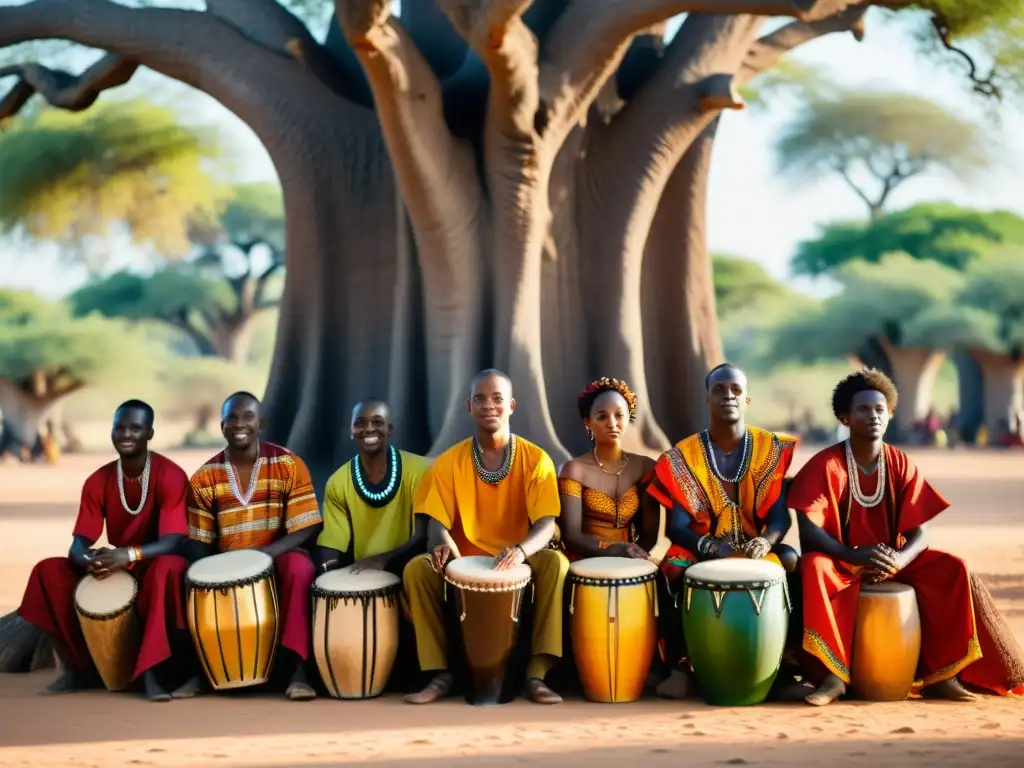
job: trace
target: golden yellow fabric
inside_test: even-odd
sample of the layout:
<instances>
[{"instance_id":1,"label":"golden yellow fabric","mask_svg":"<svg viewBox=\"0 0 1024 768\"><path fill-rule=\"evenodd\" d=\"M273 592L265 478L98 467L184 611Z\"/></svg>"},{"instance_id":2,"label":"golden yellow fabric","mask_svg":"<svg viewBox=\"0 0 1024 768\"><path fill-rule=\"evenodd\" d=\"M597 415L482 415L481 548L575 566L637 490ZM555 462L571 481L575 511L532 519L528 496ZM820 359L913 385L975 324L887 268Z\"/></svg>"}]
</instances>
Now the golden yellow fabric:
<instances>
[{"instance_id":1,"label":"golden yellow fabric","mask_svg":"<svg viewBox=\"0 0 1024 768\"><path fill-rule=\"evenodd\" d=\"M463 555L482 554L495 555L507 548L523 541L529 533L530 525L546 517L558 517L560 510L556 469L551 459L540 447L517 437L516 454L508 476L496 485L485 483L476 475L471 438L460 442L437 457L432 468L430 488L420 511L436 520L451 532L452 537Z\"/></svg>"},{"instance_id":2,"label":"golden yellow fabric","mask_svg":"<svg viewBox=\"0 0 1024 768\"><path fill-rule=\"evenodd\" d=\"M389 552L407 542L414 530L414 512L425 497L429 482L422 482L429 476L431 463L427 458L400 450L402 473L399 489L392 500L383 507L374 507L366 503L358 494L352 476L351 460L333 474L326 485L323 507L324 527L317 541L318 545L346 552L354 540L353 556L356 560Z\"/></svg>"}]
</instances>

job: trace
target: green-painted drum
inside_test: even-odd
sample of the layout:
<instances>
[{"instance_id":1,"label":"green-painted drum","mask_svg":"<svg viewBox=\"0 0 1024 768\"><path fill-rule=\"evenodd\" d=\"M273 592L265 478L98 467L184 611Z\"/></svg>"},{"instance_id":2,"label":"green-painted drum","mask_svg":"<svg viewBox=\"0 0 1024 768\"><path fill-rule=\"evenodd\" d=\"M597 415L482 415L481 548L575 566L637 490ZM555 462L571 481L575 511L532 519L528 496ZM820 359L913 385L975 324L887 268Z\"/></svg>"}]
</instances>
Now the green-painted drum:
<instances>
[{"instance_id":1,"label":"green-painted drum","mask_svg":"<svg viewBox=\"0 0 1024 768\"><path fill-rule=\"evenodd\" d=\"M697 563L687 569L684 577L682 615L685 638L696 681L707 704L727 706L759 705L767 697L779 670L786 640L791 607L783 568L771 562L736 558Z\"/></svg>"}]
</instances>

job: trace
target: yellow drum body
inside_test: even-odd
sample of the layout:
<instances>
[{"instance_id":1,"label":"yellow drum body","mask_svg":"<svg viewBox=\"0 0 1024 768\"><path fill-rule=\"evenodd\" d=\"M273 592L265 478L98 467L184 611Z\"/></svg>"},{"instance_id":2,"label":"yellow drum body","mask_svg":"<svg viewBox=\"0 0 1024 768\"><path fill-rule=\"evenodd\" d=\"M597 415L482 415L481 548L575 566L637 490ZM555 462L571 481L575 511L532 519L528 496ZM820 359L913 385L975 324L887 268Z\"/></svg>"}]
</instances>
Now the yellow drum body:
<instances>
[{"instance_id":1,"label":"yellow drum body","mask_svg":"<svg viewBox=\"0 0 1024 768\"><path fill-rule=\"evenodd\" d=\"M383 693L398 653L400 615L397 598L401 588L401 579L386 571L367 571L352 574L350 567L326 573L317 578L312 588L313 600L312 634L313 652L321 677L331 696L340 699L364 699L378 696Z\"/></svg>"},{"instance_id":2,"label":"yellow drum body","mask_svg":"<svg viewBox=\"0 0 1024 768\"><path fill-rule=\"evenodd\" d=\"M635 702L641 696L651 664L657 640L657 596L656 589L657 567L648 560L607 557L595 557L574 562L570 567L569 580L571 586L570 623L574 657L586 699L603 703Z\"/></svg>"},{"instance_id":3,"label":"yellow drum body","mask_svg":"<svg viewBox=\"0 0 1024 768\"><path fill-rule=\"evenodd\" d=\"M187 622L204 673L214 690L225 690L262 684L267 681L276 651L279 626L279 606L273 576L273 561L267 554L254 550L237 550L207 557L193 564L186 574L187 600Z\"/></svg>"},{"instance_id":4,"label":"yellow drum body","mask_svg":"<svg viewBox=\"0 0 1024 768\"><path fill-rule=\"evenodd\" d=\"M906 698L915 681L921 645L921 625L915 591L911 586L894 582L884 582L877 584L863 584L860 593L852 653L851 689L858 698L874 701L898 701Z\"/></svg>"},{"instance_id":5,"label":"yellow drum body","mask_svg":"<svg viewBox=\"0 0 1024 768\"><path fill-rule=\"evenodd\" d=\"M141 627L135 608L137 582L128 571L115 571L102 581L88 574L80 580L75 591L75 605L81 628L88 650L106 688L111 691L122 691L131 683L141 644Z\"/></svg>"}]
</instances>

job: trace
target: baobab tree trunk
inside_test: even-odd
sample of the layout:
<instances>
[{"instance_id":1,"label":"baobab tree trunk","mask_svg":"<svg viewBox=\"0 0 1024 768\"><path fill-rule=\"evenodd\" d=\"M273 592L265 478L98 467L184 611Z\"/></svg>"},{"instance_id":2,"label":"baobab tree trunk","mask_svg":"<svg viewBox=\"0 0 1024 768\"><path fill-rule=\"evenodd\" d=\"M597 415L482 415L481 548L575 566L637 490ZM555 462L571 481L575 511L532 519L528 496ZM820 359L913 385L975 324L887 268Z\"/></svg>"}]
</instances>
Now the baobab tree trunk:
<instances>
[{"instance_id":1,"label":"baobab tree trunk","mask_svg":"<svg viewBox=\"0 0 1024 768\"><path fill-rule=\"evenodd\" d=\"M43 426L46 420L51 417L60 400L78 389L77 387L57 396L49 394L39 397L11 381L0 379L0 413L3 417L5 438L8 443L14 441L31 450L43 433Z\"/></svg>"},{"instance_id":2,"label":"baobab tree trunk","mask_svg":"<svg viewBox=\"0 0 1024 768\"><path fill-rule=\"evenodd\" d=\"M971 350L971 354L981 368L984 385L984 422L988 430L990 441L998 437L1001 431L1013 423L1013 415L1016 409L1024 408L1024 360L1019 356L1000 355L984 350Z\"/></svg>"},{"instance_id":3,"label":"baobab tree trunk","mask_svg":"<svg viewBox=\"0 0 1024 768\"><path fill-rule=\"evenodd\" d=\"M946 357L946 352L938 350L897 348L883 341L882 345L892 370L891 375L899 393L899 403L895 418L901 435L907 435L912 429L914 424L926 418L931 408L935 381L938 373Z\"/></svg>"},{"instance_id":4,"label":"baobab tree trunk","mask_svg":"<svg viewBox=\"0 0 1024 768\"><path fill-rule=\"evenodd\" d=\"M958 383L958 426L961 440L972 444L976 438L978 430L985 420L984 407L984 376L978 361L965 349L956 349L953 354L953 360L956 366Z\"/></svg>"},{"instance_id":5,"label":"baobab tree trunk","mask_svg":"<svg viewBox=\"0 0 1024 768\"><path fill-rule=\"evenodd\" d=\"M220 325L211 330L210 337L215 352L218 356L237 364L244 364L248 363L252 340L253 328L256 315L249 315L237 321Z\"/></svg>"}]
</instances>

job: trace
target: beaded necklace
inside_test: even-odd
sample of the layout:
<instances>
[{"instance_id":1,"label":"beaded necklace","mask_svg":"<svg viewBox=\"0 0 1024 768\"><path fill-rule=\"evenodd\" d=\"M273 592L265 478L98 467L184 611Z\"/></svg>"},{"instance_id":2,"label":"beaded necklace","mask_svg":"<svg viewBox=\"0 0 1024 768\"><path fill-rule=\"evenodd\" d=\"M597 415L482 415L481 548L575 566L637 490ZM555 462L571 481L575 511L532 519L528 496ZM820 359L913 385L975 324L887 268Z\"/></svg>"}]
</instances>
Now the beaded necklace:
<instances>
[{"instance_id":1,"label":"beaded necklace","mask_svg":"<svg viewBox=\"0 0 1024 768\"><path fill-rule=\"evenodd\" d=\"M886 488L887 470L884 447L880 453L877 464L877 486L874 492L870 497L865 495L861 489L858 466L849 439L844 442L851 498L864 508L869 509L878 505L884 497Z\"/></svg>"},{"instance_id":2,"label":"beaded necklace","mask_svg":"<svg viewBox=\"0 0 1024 768\"><path fill-rule=\"evenodd\" d=\"M512 433L506 445L502 465L495 471L488 470L483 463L483 456L478 439L474 437L472 443L472 450L475 468L478 476L483 482L493 485L497 485L508 476L514 461L516 453L516 436Z\"/></svg>"},{"instance_id":3,"label":"beaded necklace","mask_svg":"<svg viewBox=\"0 0 1024 768\"><path fill-rule=\"evenodd\" d=\"M743 545L747 539L743 528L738 504L731 499L725 489L725 483L738 484L748 470L751 457L751 439L749 430L745 430L743 441L743 451L738 469L734 477L725 479L717 464L714 449L709 430L704 430L700 442L706 463L711 467L715 489L720 501L731 517L731 542L734 548ZM737 496L740 491L737 487Z\"/></svg>"},{"instance_id":4,"label":"beaded necklace","mask_svg":"<svg viewBox=\"0 0 1024 768\"><path fill-rule=\"evenodd\" d=\"M371 507L378 508L386 506L393 500L401 485L402 469L401 454L392 446L388 446L387 470L381 482L377 484L369 484L365 478L358 453L351 461L353 483L358 496ZM382 490L371 491L370 487L380 488Z\"/></svg>"},{"instance_id":5,"label":"beaded necklace","mask_svg":"<svg viewBox=\"0 0 1024 768\"><path fill-rule=\"evenodd\" d=\"M141 487L141 491L139 504L137 508L133 509L127 504L124 487L125 476L123 471L122 460L119 458L117 462L117 477L119 494L121 503L124 509L129 515L136 516L140 513L145 505L148 495L151 465L151 454L147 453L146 460L143 471L140 477Z\"/></svg>"}]
</instances>

